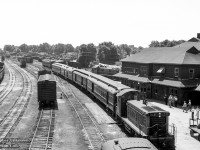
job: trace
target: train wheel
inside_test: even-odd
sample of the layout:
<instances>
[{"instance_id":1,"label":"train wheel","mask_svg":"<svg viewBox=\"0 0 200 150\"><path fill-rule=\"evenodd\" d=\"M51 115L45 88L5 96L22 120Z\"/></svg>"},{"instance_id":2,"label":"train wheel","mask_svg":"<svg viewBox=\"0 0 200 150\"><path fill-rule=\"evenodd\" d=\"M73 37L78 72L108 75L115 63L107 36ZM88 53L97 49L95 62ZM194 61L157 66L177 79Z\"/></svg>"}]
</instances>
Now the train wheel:
<instances>
[{"instance_id":1,"label":"train wheel","mask_svg":"<svg viewBox=\"0 0 200 150\"><path fill-rule=\"evenodd\" d=\"M194 134L193 130L190 130L190 134L192 138L194 135Z\"/></svg>"}]
</instances>

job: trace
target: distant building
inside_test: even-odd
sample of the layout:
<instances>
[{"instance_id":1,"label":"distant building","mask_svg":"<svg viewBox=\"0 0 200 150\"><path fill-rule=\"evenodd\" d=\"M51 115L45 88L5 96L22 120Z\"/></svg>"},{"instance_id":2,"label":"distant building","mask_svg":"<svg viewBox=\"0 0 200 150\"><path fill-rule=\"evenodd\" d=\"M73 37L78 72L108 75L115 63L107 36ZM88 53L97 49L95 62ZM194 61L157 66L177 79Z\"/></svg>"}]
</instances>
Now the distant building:
<instances>
[{"instance_id":1,"label":"distant building","mask_svg":"<svg viewBox=\"0 0 200 150\"><path fill-rule=\"evenodd\" d=\"M99 64L92 67L92 72L97 74L104 75L113 75L117 73L119 73L120 69L120 66L113 65L109 65L100 63Z\"/></svg>"},{"instance_id":2,"label":"distant building","mask_svg":"<svg viewBox=\"0 0 200 150\"><path fill-rule=\"evenodd\" d=\"M174 47L149 48L143 49L141 52L126 58L122 60L122 71L114 76L114 78L121 81L122 83L139 90L147 96L147 98L151 98L159 100L164 101L163 97L165 93L166 95L172 94L178 96L178 104L182 105L185 100L191 99L194 104L200 104L200 100L198 98L200 95L200 87L198 87L200 79L200 34L198 34L197 38L193 38L186 42L181 44Z\"/></svg>"}]
</instances>

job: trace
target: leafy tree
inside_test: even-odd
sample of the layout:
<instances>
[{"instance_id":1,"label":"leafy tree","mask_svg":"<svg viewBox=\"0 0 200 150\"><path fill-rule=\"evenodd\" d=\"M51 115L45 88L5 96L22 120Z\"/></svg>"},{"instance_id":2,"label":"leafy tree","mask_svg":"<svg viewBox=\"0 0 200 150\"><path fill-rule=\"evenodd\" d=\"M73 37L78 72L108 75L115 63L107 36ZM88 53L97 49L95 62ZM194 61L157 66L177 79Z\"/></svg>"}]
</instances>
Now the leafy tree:
<instances>
[{"instance_id":1,"label":"leafy tree","mask_svg":"<svg viewBox=\"0 0 200 150\"><path fill-rule=\"evenodd\" d=\"M74 46L73 48L72 44L66 44L66 46L65 44L66 48L65 51L66 49L65 53L72 52L74 52Z\"/></svg>"},{"instance_id":2,"label":"leafy tree","mask_svg":"<svg viewBox=\"0 0 200 150\"><path fill-rule=\"evenodd\" d=\"M47 43L46 42L44 43L39 45L38 50L40 52L44 52L49 53L51 49L51 46Z\"/></svg>"},{"instance_id":3,"label":"leafy tree","mask_svg":"<svg viewBox=\"0 0 200 150\"><path fill-rule=\"evenodd\" d=\"M128 54L130 57L130 54L132 50L127 44L121 44L118 48L118 54L120 55L120 59L122 59L126 57Z\"/></svg>"},{"instance_id":4,"label":"leafy tree","mask_svg":"<svg viewBox=\"0 0 200 150\"><path fill-rule=\"evenodd\" d=\"M97 56L100 62L103 63L113 64L117 61L119 61L118 47L116 46L111 42L102 42L104 43L100 43L98 47L99 47L98 56Z\"/></svg>"},{"instance_id":5,"label":"leafy tree","mask_svg":"<svg viewBox=\"0 0 200 150\"><path fill-rule=\"evenodd\" d=\"M180 44L186 41L182 40L175 41L175 40L170 41L166 39L166 40L160 42L156 41L152 41L149 46L150 47L172 47Z\"/></svg>"},{"instance_id":6,"label":"leafy tree","mask_svg":"<svg viewBox=\"0 0 200 150\"><path fill-rule=\"evenodd\" d=\"M13 52L15 50L15 46L13 45L4 45L3 51L4 49L4 51Z\"/></svg>"},{"instance_id":7,"label":"leafy tree","mask_svg":"<svg viewBox=\"0 0 200 150\"><path fill-rule=\"evenodd\" d=\"M83 67L88 67L90 63L91 62L95 60L96 60L96 52L97 52L96 48L94 44L91 43L87 45L85 44L80 45L80 47L77 47L79 51L79 54L78 61L82 66Z\"/></svg>"}]
</instances>

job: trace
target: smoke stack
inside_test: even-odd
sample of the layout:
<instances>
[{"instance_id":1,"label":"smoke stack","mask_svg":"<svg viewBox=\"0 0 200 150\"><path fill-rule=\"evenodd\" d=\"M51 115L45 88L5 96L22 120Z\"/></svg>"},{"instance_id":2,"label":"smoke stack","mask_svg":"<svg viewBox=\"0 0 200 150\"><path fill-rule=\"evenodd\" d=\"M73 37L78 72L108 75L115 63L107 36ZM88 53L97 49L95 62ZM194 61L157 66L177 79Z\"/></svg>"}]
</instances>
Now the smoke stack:
<instances>
[{"instance_id":1,"label":"smoke stack","mask_svg":"<svg viewBox=\"0 0 200 150\"><path fill-rule=\"evenodd\" d=\"M200 33L197 33L197 38L200 39Z\"/></svg>"}]
</instances>

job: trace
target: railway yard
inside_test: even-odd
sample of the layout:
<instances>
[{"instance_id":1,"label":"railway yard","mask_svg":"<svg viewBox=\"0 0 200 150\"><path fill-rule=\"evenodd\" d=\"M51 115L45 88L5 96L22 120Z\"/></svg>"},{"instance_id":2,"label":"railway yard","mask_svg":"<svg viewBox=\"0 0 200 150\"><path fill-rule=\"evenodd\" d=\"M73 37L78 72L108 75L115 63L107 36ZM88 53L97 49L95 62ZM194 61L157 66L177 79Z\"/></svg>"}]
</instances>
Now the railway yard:
<instances>
[{"instance_id":1,"label":"railway yard","mask_svg":"<svg viewBox=\"0 0 200 150\"><path fill-rule=\"evenodd\" d=\"M64 150L101 150L101 144L109 140L125 137L129 137L128 133L116 122L110 113L107 113L105 108L99 102L92 99L79 89L62 78L58 76L54 75L57 85L57 103L55 109L47 110L40 110L39 107L37 97L37 87L38 71L42 69L42 63L34 60L33 64L27 64L26 68L21 68L19 62L15 59L7 59L5 62L5 74L0 86L0 138L1 140L0 149L12 148L13 149L41 149ZM189 124L188 124L191 113L183 113L181 109L175 108L171 108L159 103L154 102L152 103L170 112L169 121L170 123L174 123L177 128L175 144L176 146L176 150L184 150L188 149L195 150L199 149L200 143L196 138L190 136Z\"/></svg>"}]
</instances>

